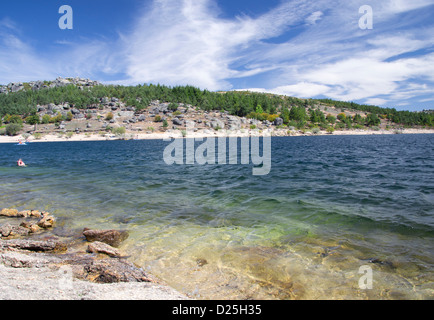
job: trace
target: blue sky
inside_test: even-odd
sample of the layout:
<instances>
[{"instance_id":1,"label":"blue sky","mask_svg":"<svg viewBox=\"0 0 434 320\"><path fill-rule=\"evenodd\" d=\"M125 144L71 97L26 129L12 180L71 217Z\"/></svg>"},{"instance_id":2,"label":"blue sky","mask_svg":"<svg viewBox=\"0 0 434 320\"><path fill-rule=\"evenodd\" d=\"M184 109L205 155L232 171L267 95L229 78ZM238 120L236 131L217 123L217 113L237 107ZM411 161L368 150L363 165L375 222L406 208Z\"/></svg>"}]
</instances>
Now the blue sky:
<instances>
[{"instance_id":1,"label":"blue sky","mask_svg":"<svg viewBox=\"0 0 434 320\"><path fill-rule=\"evenodd\" d=\"M325 98L371 104L403 110L434 109L434 0L295 0L125 0L121 1L105 0L17 0L4 2L0 14L0 83L6 84L10 82L54 79L59 76L66 77L80 76L108 83L131 85L142 83L158 83L168 85L191 85L210 90L248 90L281 94L305 98ZM69 5L73 10L73 30L61 30L57 24L62 15L58 12L61 5ZM364 5L372 6L373 29L361 29L359 8Z\"/></svg>"}]
</instances>

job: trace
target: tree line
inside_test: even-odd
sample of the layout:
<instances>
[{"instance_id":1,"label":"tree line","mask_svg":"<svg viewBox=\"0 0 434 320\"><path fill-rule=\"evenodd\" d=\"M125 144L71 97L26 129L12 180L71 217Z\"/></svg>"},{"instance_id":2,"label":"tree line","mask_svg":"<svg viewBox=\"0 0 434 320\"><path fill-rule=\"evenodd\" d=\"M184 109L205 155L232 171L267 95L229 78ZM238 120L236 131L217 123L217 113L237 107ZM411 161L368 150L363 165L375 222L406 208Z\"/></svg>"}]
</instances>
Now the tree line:
<instances>
[{"instance_id":1,"label":"tree line","mask_svg":"<svg viewBox=\"0 0 434 320\"><path fill-rule=\"evenodd\" d=\"M375 114L383 119L386 119L394 123L406 126L434 126L434 112L418 112L402 111L398 111L394 108L384 108L376 106L370 105L359 104L352 102L337 101L329 99L318 99L317 101L321 102L328 105L332 105L343 110L347 109L355 111L361 111L367 113Z\"/></svg>"},{"instance_id":2,"label":"tree line","mask_svg":"<svg viewBox=\"0 0 434 320\"><path fill-rule=\"evenodd\" d=\"M362 105L351 102L334 101L329 99L307 100L264 93L258 93L245 91L213 92L190 86L176 86L172 87L161 85L146 84L134 86L119 86L113 85L99 86L83 89L74 85L36 90L24 90L16 93L0 94L0 118L10 115L19 115L26 118L35 114L38 105L46 105L50 103L59 104L68 103L79 109L84 109L100 104L102 97L116 97L128 105L133 106L138 110L147 108L152 100L158 100L162 102L190 104L206 111L217 110L226 111L233 115L273 121L277 116L281 117L286 125L293 121L300 122L327 123L326 115L321 111L313 106L321 104L338 108L362 112L367 114L363 121L359 119L346 119L342 122L370 125L378 123L379 119L385 119L396 124L408 126L433 126L434 114L429 112L421 112L399 111L393 108L384 108L368 105Z\"/></svg>"}]
</instances>

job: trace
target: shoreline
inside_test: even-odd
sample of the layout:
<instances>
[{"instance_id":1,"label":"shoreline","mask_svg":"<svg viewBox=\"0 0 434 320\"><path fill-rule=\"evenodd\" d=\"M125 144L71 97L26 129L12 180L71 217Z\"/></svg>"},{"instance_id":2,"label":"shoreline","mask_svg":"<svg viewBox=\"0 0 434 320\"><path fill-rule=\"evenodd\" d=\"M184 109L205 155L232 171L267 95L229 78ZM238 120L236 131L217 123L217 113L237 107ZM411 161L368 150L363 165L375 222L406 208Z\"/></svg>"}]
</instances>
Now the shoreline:
<instances>
[{"instance_id":1,"label":"shoreline","mask_svg":"<svg viewBox=\"0 0 434 320\"><path fill-rule=\"evenodd\" d=\"M48 213L35 210L26 210L19 212L14 209L3 209L0 213L0 267L0 300L191 300L187 295L176 290L140 267L128 261L128 256L123 256L124 252L107 244L118 245L125 238L120 231L112 230L90 230L96 239L88 239L84 232L78 235L62 237L54 232L55 227L55 218ZM104 236L105 232L111 237Z\"/></svg>"},{"instance_id":2,"label":"shoreline","mask_svg":"<svg viewBox=\"0 0 434 320\"><path fill-rule=\"evenodd\" d=\"M124 136L127 138L113 136L109 137L96 134L83 133L75 134L70 138L51 133L44 135L39 139L35 139L32 135L28 140L30 142L66 142L89 141L102 141L125 140L160 140L178 138L198 138L221 137L241 137L270 136L274 137L319 136L325 136L362 135L379 135L402 134L434 134L434 129L415 129L412 128L400 130L397 134L396 130L348 130L336 131L331 134L322 131L316 134L309 132L292 131L288 134L288 129L262 130L237 130L233 131L227 130L223 130L215 131L207 130L196 132L187 132L183 136L183 132L179 130L169 130L165 132L153 133L128 133ZM26 139L22 135L16 136L0 136L0 143L17 143Z\"/></svg>"}]
</instances>

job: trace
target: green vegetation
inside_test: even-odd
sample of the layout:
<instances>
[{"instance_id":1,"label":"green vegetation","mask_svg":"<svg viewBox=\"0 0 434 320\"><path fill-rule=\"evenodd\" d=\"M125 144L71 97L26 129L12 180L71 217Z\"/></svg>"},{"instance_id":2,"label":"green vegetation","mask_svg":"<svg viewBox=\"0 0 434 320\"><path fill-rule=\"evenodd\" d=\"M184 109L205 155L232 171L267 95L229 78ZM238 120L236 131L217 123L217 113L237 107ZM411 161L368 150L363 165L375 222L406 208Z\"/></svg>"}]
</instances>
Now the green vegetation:
<instances>
[{"instance_id":1,"label":"green vegetation","mask_svg":"<svg viewBox=\"0 0 434 320\"><path fill-rule=\"evenodd\" d=\"M284 125L300 129L305 128L308 122L324 130L332 125L336 129L345 129L365 127L376 127L380 125L382 118L388 125L433 127L434 121L434 112L420 112L398 111L392 108L383 108L367 105L362 105L351 102L334 101L329 99L307 100L270 94L239 91L223 92L212 92L191 86L179 86L171 87L159 85L148 84L133 86L97 86L82 90L73 85L37 90L24 90L16 93L0 94L0 116L5 124L22 124L24 119L27 124L50 123L58 123L63 120L72 120L72 114L68 113L65 117L59 114L53 116L45 115L40 120L36 113L37 106L52 103L59 105L67 103L79 109L85 109L99 105L104 97L115 97L125 102L128 106L132 106L139 110L147 108L152 100L170 103L168 108L174 112L178 112L179 104L190 105L205 111L217 110L226 111L230 114L255 119L262 121L267 120L272 122L278 117L282 117ZM317 106L321 104L326 107L329 113L332 106L343 111L336 117L325 113ZM353 117L344 111L361 112ZM109 120L113 119L113 115L110 111L104 119ZM91 117L90 112L87 118Z\"/></svg>"},{"instance_id":2,"label":"green vegetation","mask_svg":"<svg viewBox=\"0 0 434 320\"><path fill-rule=\"evenodd\" d=\"M11 123L7 125L5 129L5 134L9 136L13 136L17 135L22 128L23 127L22 124L16 123Z\"/></svg>"},{"instance_id":3,"label":"green vegetation","mask_svg":"<svg viewBox=\"0 0 434 320\"><path fill-rule=\"evenodd\" d=\"M116 136L121 136L125 134L126 132L126 128L124 127L118 127L116 128L115 128L112 130L113 134L118 135Z\"/></svg>"},{"instance_id":4,"label":"green vegetation","mask_svg":"<svg viewBox=\"0 0 434 320\"><path fill-rule=\"evenodd\" d=\"M352 102L347 102L337 101L329 99L319 99L318 101L331 106L334 106L343 110L347 109L354 111L361 111L366 113L370 113L374 115L380 116L384 119L386 119L396 124L407 126L428 126L430 127L434 125L434 113L430 112L418 112L402 111L398 111L394 108L382 108L377 106L367 105L362 105ZM360 119L358 119L353 122L360 123Z\"/></svg>"},{"instance_id":5,"label":"green vegetation","mask_svg":"<svg viewBox=\"0 0 434 320\"><path fill-rule=\"evenodd\" d=\"M329 134L334 134L332 133L336 130L331 126L329 126L328 128L327 126L326 132Z\"/></svg>"}]
</instances>

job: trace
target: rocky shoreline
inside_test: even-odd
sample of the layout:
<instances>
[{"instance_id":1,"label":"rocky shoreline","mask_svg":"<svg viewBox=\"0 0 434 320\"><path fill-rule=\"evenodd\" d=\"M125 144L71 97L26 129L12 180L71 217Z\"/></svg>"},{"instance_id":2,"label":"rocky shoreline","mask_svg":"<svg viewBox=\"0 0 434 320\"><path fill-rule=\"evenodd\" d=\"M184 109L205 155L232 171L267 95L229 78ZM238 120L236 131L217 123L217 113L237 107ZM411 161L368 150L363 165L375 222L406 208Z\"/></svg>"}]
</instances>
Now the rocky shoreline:
<instances>
[{"instance_id":1,"label":"rocky shoreline","mask_svg":"<svg viewBox=\"0 0 434 320\"><path fill-rule=\"evenodd\" d=\"M148 274L141 268L128 261L127 257L117 248L128 236L128 231L84 229L80 235L64 238L54 235L55 219L50 213L33 210L19 211L15 209L2 209L0 213L0 300L80 300L84 299L97 300L182 300L190 298L163 284L160 280Z\"/></svg>"}]
</instances>

